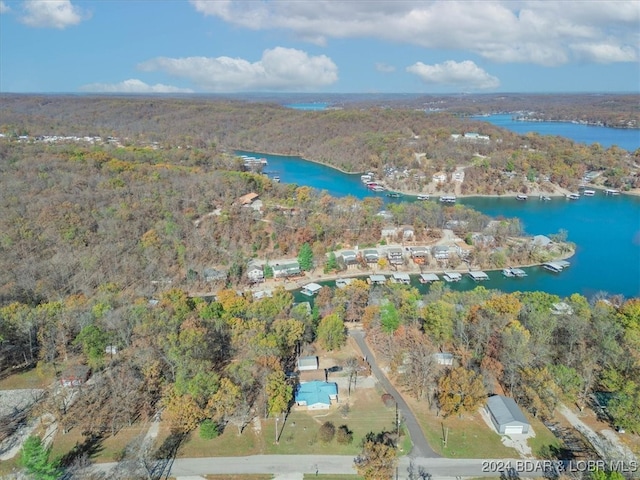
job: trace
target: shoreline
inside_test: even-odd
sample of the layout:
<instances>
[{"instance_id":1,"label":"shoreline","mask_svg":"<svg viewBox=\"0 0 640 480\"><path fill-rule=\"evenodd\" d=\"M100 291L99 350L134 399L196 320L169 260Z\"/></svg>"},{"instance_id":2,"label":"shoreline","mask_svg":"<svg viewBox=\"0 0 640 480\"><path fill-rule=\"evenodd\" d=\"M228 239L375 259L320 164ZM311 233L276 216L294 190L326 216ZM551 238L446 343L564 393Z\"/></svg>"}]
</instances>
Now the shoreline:
<instances>
[{"instance_id":1,"label":"shoreline","mask_svg":"<svg viewBox=\"0 0 640 480\"><path fill-rule=\"evenodd\" d=\"M418 192L411 190L394 189L389 191L397 192L404 196L415 197L419 195L429 195L435 197L450 195L454 195L458 198L512 198L523 192L512 191L502 194L481 194L477 193L465 194L461 194L442 192L430 193ZM364 174L367 171L351 172L347 171L339 167L322 161L305 158L298 154L286 154L271 152L257 152L249 150L238 149L232 148L233 153L240 151L256 155L271 155L281 157L285 157L312 163L326 167L346 175L351 175L355 176ZM539 189L532 190L531 193L527 193L528 196L533 197L547 196L553 198L565 197L571 193L576 193L554 184L553 185L554 192L545 192ZM640 196L640 187L629 191L619 190L620 195ZM582 188L594 189L603 192L608 188L597 185L587 185Z\"/></svg>"}]
</instances>

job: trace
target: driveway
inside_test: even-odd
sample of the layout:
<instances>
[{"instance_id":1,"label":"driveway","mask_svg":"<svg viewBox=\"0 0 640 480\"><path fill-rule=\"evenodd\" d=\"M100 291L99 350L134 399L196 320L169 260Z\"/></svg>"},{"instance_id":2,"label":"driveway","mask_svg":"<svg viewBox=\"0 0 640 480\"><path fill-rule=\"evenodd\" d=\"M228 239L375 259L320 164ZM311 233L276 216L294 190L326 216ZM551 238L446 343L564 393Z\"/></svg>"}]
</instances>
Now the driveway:
<instances>
[{"instance_id":1,"label":"driveway","mask_svg":"<svg viewBox=\"0 0 640 480\"><path fill-rule=\"evenodd\" d=\"M355 340L363 354L370 363L372 372L386 391L388 393L393 396L404 419L405 425L409 432L413 445L410 455L412 457L440 458L440 456L434 452L428 443L420 426L417 419L408 405L400 394L390 382L382 370L378 367L373 354L366 343L364 336L364 332L357 330L350 330L350 336Z\"/></svg>"}]
</instances>

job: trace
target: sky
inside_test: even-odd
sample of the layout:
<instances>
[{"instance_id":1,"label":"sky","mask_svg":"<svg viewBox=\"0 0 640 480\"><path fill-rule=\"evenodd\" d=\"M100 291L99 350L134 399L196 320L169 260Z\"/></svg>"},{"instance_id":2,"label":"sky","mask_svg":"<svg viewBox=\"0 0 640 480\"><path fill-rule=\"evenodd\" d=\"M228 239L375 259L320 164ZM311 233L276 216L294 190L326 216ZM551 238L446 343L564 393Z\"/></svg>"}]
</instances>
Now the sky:
<instances>
[{"instance_id":1,"label":"sky","mask_svg":"<svg viewBox=\"0 0 640 480\"><path fill-rule=\"evenodd\" d=\"M241 93L245 92L376 93L417 93L640 92L640 0L609 0L539 1L511 0L435 0L429 1L377 0L0 0L0 93Z\"/></svg>"}]
</instances>

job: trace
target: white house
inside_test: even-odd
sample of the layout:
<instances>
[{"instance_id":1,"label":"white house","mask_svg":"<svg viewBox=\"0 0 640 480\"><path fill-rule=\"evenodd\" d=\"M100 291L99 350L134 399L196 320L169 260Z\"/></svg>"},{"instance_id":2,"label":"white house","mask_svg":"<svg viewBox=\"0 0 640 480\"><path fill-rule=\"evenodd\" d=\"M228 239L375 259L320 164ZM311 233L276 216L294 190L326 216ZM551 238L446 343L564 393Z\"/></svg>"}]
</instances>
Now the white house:
<instances>
[{"instance_id":1,"label":"white house","mask_svg":"<svg viewBox=\"0 0 640 480\"><path fill-rule=\"evenodd\" d=\"M488 398L486 406L486 410L490 417L492 422L498 433L502 435L517 434L524 434L528 433L530 425L528 421L516 403L512 398L499 395L495 395Z\"/></svg>"}]
</instances>

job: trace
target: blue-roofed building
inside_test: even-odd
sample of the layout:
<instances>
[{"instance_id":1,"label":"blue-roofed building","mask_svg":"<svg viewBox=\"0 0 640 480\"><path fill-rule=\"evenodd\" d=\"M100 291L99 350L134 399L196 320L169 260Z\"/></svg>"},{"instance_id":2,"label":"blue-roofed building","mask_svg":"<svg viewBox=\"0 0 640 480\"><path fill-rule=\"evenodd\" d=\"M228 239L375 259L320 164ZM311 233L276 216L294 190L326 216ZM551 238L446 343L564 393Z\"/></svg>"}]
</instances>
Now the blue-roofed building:
<instances>
[{"instance_id":1,"label":"blue-roofed building","mask_svg":"<svg viewBox=\"0 0 640 480\"><path fill-rule=\"evenodd\" d=\"M337 402L338 398L338 388L335 382L312 381L300 384L296 390L295 395L295 400L298 406L306 406L309 410L324 409L329 409L332 402Z\"/></svg>"}]
</instances>

